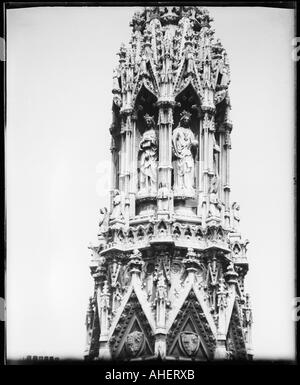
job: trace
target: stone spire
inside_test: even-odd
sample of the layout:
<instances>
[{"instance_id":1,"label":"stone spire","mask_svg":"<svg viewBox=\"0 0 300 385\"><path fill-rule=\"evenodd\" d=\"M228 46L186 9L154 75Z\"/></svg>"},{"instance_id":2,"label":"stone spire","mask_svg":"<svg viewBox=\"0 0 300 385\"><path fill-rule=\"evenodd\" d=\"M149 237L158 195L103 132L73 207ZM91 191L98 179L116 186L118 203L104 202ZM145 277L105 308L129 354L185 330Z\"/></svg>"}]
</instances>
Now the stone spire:
<instances>
[{"instance_id":1,"label":"stone spire","mask_svg":"<svg viewBox=\"0 0 300 385\"><path fill-rule=\"evenodd\" d=\"M121 44L118 54L119 63L113 74L112 123L110 130L112 141L111 151L112 163L111 205L109 209L101 209L99 245L93 248L91 271L95 281L93 324L88 323L90 349L86 350L86 358L120 359L177 358L199 360L236 358L251 359L251 331L252 317L249 299L244 292L244 278L248 269L246 254L247 241L243 241L239 229L239 204L230 202L230 170L231 132L229 85L230 71L226 52L211 26L212 19L205 8L188 6L169 6L165 7L147 7L133 15L131 23L132 35L128 46Z\"/></svg>"}]
</instances>

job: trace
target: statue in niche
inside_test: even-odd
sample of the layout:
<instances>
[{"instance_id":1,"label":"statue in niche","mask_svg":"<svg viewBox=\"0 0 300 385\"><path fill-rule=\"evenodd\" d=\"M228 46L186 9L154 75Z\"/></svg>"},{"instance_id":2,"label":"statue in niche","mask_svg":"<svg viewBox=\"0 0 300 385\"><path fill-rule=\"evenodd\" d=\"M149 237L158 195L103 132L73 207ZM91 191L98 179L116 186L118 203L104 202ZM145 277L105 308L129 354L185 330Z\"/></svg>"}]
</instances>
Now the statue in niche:
<instances>
[{"instance_id":1,"label":"statue in niche","mask_svg":"<svg viewBox=\"0 0 300 385\"><path fill-rule=\"evenodd\" d=\"M120 192L116 189L115 191L114 189L113 200L113 206L112 211L110 217L111 220L116 219L123 219L122 206L122 201Z\"/></svg>"},{"instance_id":2,"label":"statue in niche","mask_svg":"<svg viewBox=\"0 0 300 385\"><path fill-rule=\"evenodd\" d=\"M196 141L193 133L190 128L191 114L184 110L181 114L181 118L178 127L174 129L172 136L173 148L173 153L177 159L176 163L176 167L174 171L174 191L185 194L194 193L194 168L195 168L193 155L192 150L193 148L198 146L198 142Z\"/></svg>"},{"instance_id":3,"label":"statue in niche","mask_svg":"<svg viewBox=\"0 0 300 385\"><path fill-rule=\"evenodd\" d=\"M222 206L220 201L218 197L219 185L219 178L216 174L212 177L209 192L209 215L207 216L219 217Z\"/></svg>"},{"instance_id":4,"label":"statue in niche","mask_svg":"<svg viewBox=\"0 0 300 385\"><path fill-rule=\"evenodd\" d=\"M140 191L143 193L156 193L157 177L157 137L156 132L154 128L155 123L153 117L146 114L144 117L146 125L146 129L142 137L139 147L141 153L140 158Z\"/></svg>"}]
</instances>

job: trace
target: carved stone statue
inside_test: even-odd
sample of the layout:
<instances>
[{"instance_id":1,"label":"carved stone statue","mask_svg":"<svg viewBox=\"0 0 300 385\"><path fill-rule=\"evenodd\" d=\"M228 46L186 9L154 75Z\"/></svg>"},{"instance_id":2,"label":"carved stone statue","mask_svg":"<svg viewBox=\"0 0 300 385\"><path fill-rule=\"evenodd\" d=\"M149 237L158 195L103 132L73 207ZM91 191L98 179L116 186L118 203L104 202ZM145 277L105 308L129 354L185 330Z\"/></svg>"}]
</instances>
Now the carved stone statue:
<instances>
[{"instance_id":1,"label":"carved stone statue","mask_svg":"<svg viewBox=\"0 0 300 385\"><path fill-rule=\"evenodd\" d=\"M221 203L218 197L219 185L219 179L217 175L214 175L212 178L210 187L209 192L209 215L207 216L219 217L220 215L220 211L222 207Z\"/></svg>"},{"instance_id":2,"label":"carved stone statue","mask_svg":"<svg viewBox=\"0 0 300 385\"><path fill-rule=\"evenodd\" d=\"M107 208L105 207L104 207L100 209L100 214L99 225L100 233L105 233L107 231L108 227L108 221L109 217Z\"/></svg>"},{"instance_id":3,"label":"carved stone statue","mask_svg":"<svg viewBox=\"0 0 300 385\"><path fill-rule=\"evenodd\" d=\"M189 74L194 72L194 56L193 51L190 47L187 51L186 56L187 64L187 68L186 72Z\"/></svg>"},{"instance_id":4,"label":"carved stone statue","mask_svg":"<svg viewBox=\"0 0 300 385\"><path fill-rule=\"evenodd\" d=\"M217 177L219 177L219 162L220 152L220 148L216 140L216 138L214 134L213 137L213 164L214 172Z\"/></svg>"},{"instance_id":5,"label":"carved stone statue","mask_svg":"<svg viewBox=\"0 0 300 385\"><path fill-rule=\"evenodd\" d=\"M240 214L239 216L240 207L238 203L236 202L235 201L232 205L232 227L233 225L234 229L239 230Z\"/></svg>"},{"instance_id":6,"label":"carved stone statue","mask_svg":"<svg viewBox=\"0 0 300 385\"><path fill-rule=\"evenodd\" d=\"M140 69L141 75L144 75L148 73L147 68L146 62L147 58L145 54L144 53L141 57L140 65Z\"/></svg>"},{"instance_id":7,"label":"carved stone statue","mask_svg":"<svg viewBox=\"0 0 300 385\"><path fill-rule=\"evenodd\" d=\"M192 152L192 148L197 146L198 144L190 127L190 123L191 115L189 112L183 111L181 117L178 127L174 129L172 136L173 148L173 152L177 160L176 163L176 167L174 171L174 191L185 194L194 192L194 160Z\"/></svg>"},{"instance_id":8,"label":"carved stone statue","mask_svg":"<svg viewBox=\"0 0 300 385\"><path fill-rule=\"evenodd\" d=\"M122 207L122 201L121 196L119 190L114 190L113 201L113 206L112 211L110 217L111 220L116 219L121 219L123 218Z\"/></svg>"},{"instance_id":9,"label":"carved stone statue","mask_svg":"<svg viewBox=\"0 0 300 385\"><path fill-rule=\"evenodd\" d=\"M113 91L120 91L120 89L118 77L118 73L116 69L114 69L113 72Z\"/></svg>"},{"instance_id":10,"label":"carved stone statue","mask_svg":"<svg viewBox=\"0 0 300 385\"><path fill-rule=\"evenodd\" d=\"M166 290L165 279L163 274L161 273L159 276L157 286L157 294L156 292L157 297L156 297L158 301L164 301L166 298L167 293Z\"/></svg>"},{"instance_id":11,"label":"carved stone statue","mask_svg":"<svg viewBox=\"0 0 300 385\"><path fill-rule=\"evenodd\" d=\"M157 136L154 127L154 118L146 114L144 118L146 125L146 130L143 135L140 144L140 153L141 151L140 160L140 189L141 193L155 193L157 186Z\"/></svg>"}]
</instances>

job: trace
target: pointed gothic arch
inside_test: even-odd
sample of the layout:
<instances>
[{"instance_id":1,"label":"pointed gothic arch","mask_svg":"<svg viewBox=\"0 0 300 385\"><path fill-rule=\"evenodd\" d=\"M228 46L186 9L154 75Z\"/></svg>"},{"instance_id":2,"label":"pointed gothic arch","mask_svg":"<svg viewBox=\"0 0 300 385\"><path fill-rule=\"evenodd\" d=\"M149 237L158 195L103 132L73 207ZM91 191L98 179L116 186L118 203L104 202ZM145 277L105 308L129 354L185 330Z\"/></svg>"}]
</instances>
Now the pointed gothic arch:
<instances>
[{"instance_id":1,"label":"pointed gothic arch","mask_svg":"<svg viewBox=\"0 0 300 385\"><path fill-rule=\"evenodd\" d=\"M125 235L123 229L120 229L117 233L117 237L118 241L122 243L122 241L123 243L125 239Z\"/></svg>"},{"instance_id":2,"label":"pointed gothic arch","mask_svg":"<svg viewBox=\"0 0 300 385\"><path fill-rule=\"evenodd\" d=\"M133 229L131 228L130 227L127 233L127 238L129 243L134 243L134 238L135 240Z\"/></svg>"},{"instance_id":3,"label":"pointed gothic arch","mask_svg":"<svg viewBox=\"0 0 300 385\"><path fill-rule=\"evenodd\" d=\"M141 111L143 115L147 113L151 116L155 114L155 110L154 105L157 100L157 96L149 86L144 80L143 80L139 83L138 88L136 91L136 95L133 96L133 103L135 107L138 111Z\"/></svg>"},{"instance_id":4,"label":"pointed gothic arch","mask_svg":"<svg viewBox=\"0 0 300 385\"><path fill-rule=\"evenodd\" d=\"M173 230L173 236L177 239L181 237L181 235L180 224L176 223L175 225L174 223Z\"/></svg>"},{"instance_id":5,"label":"pointed gothic arch","mask_svg":"<svg viewBox=\"0 0 300 385\"><path fill-rule=\"evenodd\" d=\"M203 241L204 237L202 229L199 227L198 228L197 226L195 235L197 239L197 240L202 241Z\"/></svg>"},{"instance_id":6,"label":"pointed gothic arch","mask_svg":"<svg viewBox=\"0 0 300 385\"><path fill-rule=\"evenodd\" d=\"M140 241L144 239L145 237L145 230L143 226L139 226L137 232L137 239Z\"/></svg>"},{"instance_id":7,"label":"pointed gothic arch","mask_svg":"<svg viewBox=\"0 0 300 385\"><path fill-rule=\"evenodd\" d=\"M243 360L247 359L247 350L245 342L243 327L240 315L239 306L236 300L235 300L230 319L227 333L226 342L228 352L231 353L234 358Z\"/></svg>"},{"instance_id":8,"label":"pointed gothic arch","mask_svg":"<svg viewBox=\"0 0 300 385\"><path fill-rule=\"evenodd\" d=\"M167 355L174 356L178 358L182 357L197 360L208 360L212 358L215 347L215 339L206 318L200 303L198 301L193 289L192 288L168 331L167 338ZM193 353L184 348L182 339L180 342L180 340L183 333L193 333L198 340L199 344L195 347ZM191 341L189 350L193 350L193 344Z\"/></svg>"},{"instance_id":9,"label":"pointed gothic arch","mask_svg":"<svg viewBox=\"0 0 300 385\"><path fill-rule=\"evenodd\" d=\"M174 116L174 128L178 125L180 117L180 112L184 110L189 111L192 115L192 129L194 133L197 133L197 128L195 124L198 120L197 111L197 107L199 107L201 103L200 98L193 84L190 82L175 96L175 101L180 105L180 109L175 109Z\"/></svg>"},{"instance_id":10,"label":"pointed gothic arch","mask_svg":"<svg viewBox=\"0 0 300 385\"><path fill-rule=\"evenodd\" d=\"M120 360L130 360L140 358L154 354L154 342L152 329L134 290L133 290L119 318L119 321L112 333L110 340L111 350L113 359ZM129 342L134 345L132 348L128 347L128 340L132 335L132 339L135 339L134 332L139 337L139 341Z\"/></svg>"}]
</instances>

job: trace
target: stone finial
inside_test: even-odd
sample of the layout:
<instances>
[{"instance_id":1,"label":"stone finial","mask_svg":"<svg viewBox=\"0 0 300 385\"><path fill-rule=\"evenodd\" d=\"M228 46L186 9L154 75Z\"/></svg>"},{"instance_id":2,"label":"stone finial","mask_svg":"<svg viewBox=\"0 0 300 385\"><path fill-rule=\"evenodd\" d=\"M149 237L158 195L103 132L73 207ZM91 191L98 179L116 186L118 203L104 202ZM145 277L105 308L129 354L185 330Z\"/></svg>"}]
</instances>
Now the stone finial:
<instances>
[{"instance_id":1,"label":"stone finial","mask_svg":"<svg viewBox=\"0 0 300 385\"><path fill-rule=\"evenodd\" d=\"M244 307L244 313L246 325L251 325L252 321L252 311L251 307L250 296L248 292L246 295L246 301Z\"/></svg>"},{"instance_id":2,"label":"stone finial","mask_svg":"<svg viewBox=\"0 0 300 385\"><path fill-rule=\"evenodd\" d=\"M198 271L200 267L200 262L197 253L195 252L193 248L188 248L187 253L185 259L183 259L182 263L183 263L188 273L189 272L194 272L194 273Z\"/></svg>"},{"instance_id":3,"label":"stone finial","mask_svg":"<svg viewBox=\"0 0 300 385\"><path fill-rule=\"evenodd\" d=\"M225 283L225 281L223 277L222 276L219 280L219 288L217 292L218 303L217 304L219 308L220 309L224 309L227 305L226 297L227 295Z\"/></svg>"},{"instance_id":4,"label":"stone finial","mask_svg":"<svg viewBox=\"0 0 300 385\"><path fill-rule=\"evenodd\" d=\"M96 285L99 285L106 280L107 276L107 269L105 264L106 260L105 257L100 257L98 265L96 268L94 274L93 272L93 277L95 280Z\"/></svg>"},{"instance_id":5,"label":"stone finial","mask_svg":"<svg viewBox=\"0 0 300 385\"><path fill-rule=\"evenodd\" d=\"M86 317L86 325L87 329L90 329L92 326L92 319L94 311L93 306L93 297L89 297L89 302Z\"/></svg>"},{"instance_id":6,"label":"stone finial","mask_svg":"<svg viewBox=\"0 0 300 385\"><path fill-rule=\"evenodd\" d=\"M99 218L99 225L100 233L105 233L107 231L109 215L108 210L106 207L104 207L99 210L100 217Z\"/></svg>"},{"instance_id":7,"label":"stone finial","mask_svg":"<svg viewBox=\"0 0 300 385\"><path fill-rule=\"evenodd\" d=\"M235 284L237 283L238 273L235 271L233 262L230 262L227 268L227 270L225 274L225 276L229 284Z\"/></svg>"},{"instance_id":8,"label":"stone finial","mask_svg":"<svg viewBox=\"0 0 300 385\"><path fill-rule=\"evenodd\" d=\"M137 249L135 249L130 256L128 264L130 274L134 274L135 273L140 274L142 269L143 263L142 257L142 253Z\"/></svg>"},{"instance_id":9,"label":"stone finial","mask_svg":"<svg viewBox=\"0 0 300 385\"><path fill-rule=\"evenodd\" d=\"M126 59L127 50L124 43L122 43L120 47L120 49L118 53L119 59L120 64L125 63Z\"/></svg>"},{"instance_id":10,"label":"stone finial","mask_svg":"<svg viewBox=\"0 0 300 385\"><path fill-rule=\"evenodd\" d=\"M162 272L159 276L157 284L157 299L160 300L165 300L167 292L166 291L166 287L165 278L163 273Z\"/></svg>"}]
</instances>

